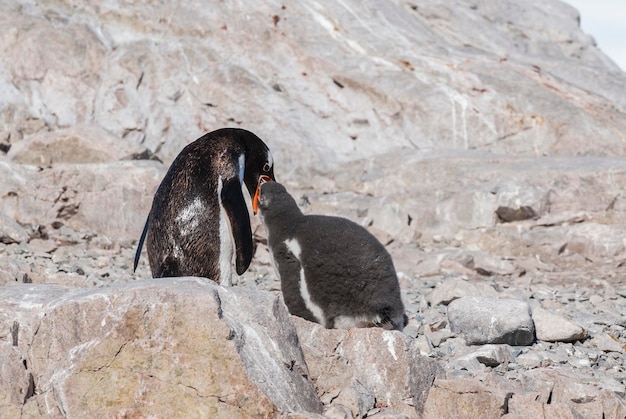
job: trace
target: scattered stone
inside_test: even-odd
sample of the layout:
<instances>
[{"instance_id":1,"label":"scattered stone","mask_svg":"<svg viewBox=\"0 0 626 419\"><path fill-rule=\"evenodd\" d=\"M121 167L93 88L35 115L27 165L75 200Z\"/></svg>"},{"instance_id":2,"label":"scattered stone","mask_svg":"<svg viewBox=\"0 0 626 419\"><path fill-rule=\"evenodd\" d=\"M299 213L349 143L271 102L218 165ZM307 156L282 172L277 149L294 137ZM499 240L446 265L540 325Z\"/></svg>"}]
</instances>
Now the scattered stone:
<instances>
[{"instance_id":1,"label":"scattered stone","mask_svg":"<svg viewBox=\"0 0 626 419\"><path fill-rule=\"evenodd\" d=\"M536 336L538 340L553 342L572 342L584 339L586 335L585 329L571 321L561 316L555 314L550 311L543 308L535 304L532 308L532 318L534 323Z\"/></svg>"},{"instance_id":2,"label":"scattered stone","mask_svg":"<svg viewBox=\"0 0 626 419\"><path fill-rule=\"evenodd\" d=\"M31 240L30 239L29 247L33 252L37 252L45 254L49 254L54 252L58 247L58 246L54 241L50 240L44 240L36 238Z\"/></svg>"},{"instance_id":3,"label":"scattered stone","mask_svg":"<svg viewBox=\"0 0 626 419\"><path fill-rule=\"evenodd\" d=\"M492 276L497 275L501 276L513 274L516 270L516 266L510 261L495 257L484 252L475 252L473 255L473 263L472 268L481 275L486 276Z\"/></svg>"},{"instance_id":4,"label":"scattered stone","mask_svg":"<svg viewBox=\"0 0 626 419\"><path fill-rule=\"evenodd\" d=\"M22 227L15 221L13 219L2 212L0 212L0 244L5 244L20 243L25 242L29 240L29 236L25 229Z\"/></svg>"},{"instance_id":5,"label":"scattered stone","mask_svg":"<svg viewBox=\"0 0 626 419\"><path fill-rule=\"evenodd\" d=\"M25 277L28 277L27 270L26 266L17 262L15 258L11 258L7 256L0 255L0 285L11 284L22 282Z\"/></svg>"},{"instance_id":6,"label":"scattered stone","mask_svg":"<svg viewBox=\"0 0 626 419\"><path fill-rule=\"evenodd\" d=\"M587 221L590 217L586 212L574 211L576 212L568 211L563 212L549 213L544 215L537 220L534 225L540 227L548 227L562 225L566 225L575 224Z\"/></svg>"},{"instance_id":7,"label":"scattered stone","mask_svg":"<svg viewBox=\"0 0 626 419\"><path fill-rule=\"evenodd\" d=\"M343 405L339 404L334 404L324 411L324 418L331 419L352 419L353 417L352 411L347 407ZM325 404L329 404L330 400L324 403Z\"/></svg>"},{"instance_id":8,"label":"scattered stone","mask_svg":"<svg viewBox=\"0 0 626 419\"><path fill-rule=\"evenodd\" d=\"M438 347L444 342L451 337L456 335L449 330L440 330L432 331L426 328L425 335L429 340L433 347Z\"/></svg>"},{"instance_id":9,"label":"scattered stone","mask_svg":"<svg viewBox=\"0 0 626 419\"><path fill-rule=\"evenodd\" d=\"M615 337L611 335L606 333L601 334L597 335L592 338L590 344L599 350L606 352L616 352L623 353L626 351L626 347Z\"/></svg>"},{"instance_id":10,"label":"scattered stone","mask_svg":"<svg viewBox=\"0 0 626 419\"><path fill-rule=\"evenodd\" d=\"M469 345L506 343L510 345L530 345L534 340L534 328L528 304L522 301L481 297L464 297L451 302L448 306L448 318L451 330L456 333L462 334Z\"/></svg>"},{"instance_id":11,"label":"scattered stone","mask_svg":"<svg viewBox=\"0 0 626 419\"><path fill-rule=\"evenodd\" d=\"M537 215L533 208L529 206L524 206L517 208L513 208L500 206L496 210L496 214L501 222L509 222L520 221L535 218Z\"/></svg>"},{"instance_id":12,"label":"scattered stone","mask_svg":"<svg viewBox=\"0 0 626 419\"><path fill-rule=\"evenodd\" d=\"M604 300L605 299L601 296L596 294L589 296L589 301L594 305L598 305L602 303Z\"/></svg>"},{"instance_id":13,"label":"scattered stone","mask_svg":"<svg viewBox=\"0 0 626 419\"><path fill-rule=\"evenodd\" d=\"M507 365L515 359L511 349L508 345L485 345L466 355L457 358L457 361L462 362L471 360L475 360L480 363L488 367L496 367L502 364Z\"/></svg>"},{"instance_id":14,"label":"scattered stone","mask_svg":"<svg viewBox=\"0 0 626 419\"><path fill-rule=\"evenodd\" d=\"M447 305L458 298L476 296L483 296L496 297L498 292L487 284L475 283L465 280L457 278L450 278L437 285L428 298L429 303L432 307L440 304Z\"/></svg>"},{"instance_id":15,"label":"scattered stone","mask_svg":"<svg viewBox=\"0 0 626 419\"><path fill-rule=\"evenodd\" d=\"M433 352L434 346L430 339L425 335L419 335L421 336L417 336L415 343L416 346L419 350L421 355L429 355Z\"/></svg>"},{"instance_id":16,"label":"scattered stone","mask_svg":"<svg viewBox=\"0 0 626 419\"><path fill-rule=\"evenodd\" d=\"M545 358L540 352L529 352L520 354L516 358L516 363L527 369L532 369L541 366Z\"/></svg>"},{"instance_id":17,"label":"scattered stone","mask_svg":"<svg viewBox=\"0 0 626 419\"><path fill-rule=\"evenodd\" d=\"M452 380L436 379L430 391L424 407L424 418L453 418L466 417L499 418L506 410L507 394L490 388L475 380L459 378Z\"/></svg>"}]
</instances>

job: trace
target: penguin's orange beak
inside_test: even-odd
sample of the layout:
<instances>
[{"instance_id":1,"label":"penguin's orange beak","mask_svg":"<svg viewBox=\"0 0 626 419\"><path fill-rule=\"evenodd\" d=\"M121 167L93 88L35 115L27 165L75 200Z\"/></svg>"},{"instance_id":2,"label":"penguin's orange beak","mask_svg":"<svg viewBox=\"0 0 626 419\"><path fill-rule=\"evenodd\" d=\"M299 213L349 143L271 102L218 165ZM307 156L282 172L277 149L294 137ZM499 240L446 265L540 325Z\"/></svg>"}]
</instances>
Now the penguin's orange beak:
<instances>
[{"instance_id":1,"label":"penguin's orange beak","mask_svg":"<svg viewBox=\"0 0 626 419\"><path fill-rule=\"evenodd\" d=\"M256 215L258 211L259 202L260 198L260 186L266 182L270 182L273 180L269 176L263 175L262 174L259 178L258 182L253 199L252 200L252 205L254 214Z\"/></svg>"}]
</instances>

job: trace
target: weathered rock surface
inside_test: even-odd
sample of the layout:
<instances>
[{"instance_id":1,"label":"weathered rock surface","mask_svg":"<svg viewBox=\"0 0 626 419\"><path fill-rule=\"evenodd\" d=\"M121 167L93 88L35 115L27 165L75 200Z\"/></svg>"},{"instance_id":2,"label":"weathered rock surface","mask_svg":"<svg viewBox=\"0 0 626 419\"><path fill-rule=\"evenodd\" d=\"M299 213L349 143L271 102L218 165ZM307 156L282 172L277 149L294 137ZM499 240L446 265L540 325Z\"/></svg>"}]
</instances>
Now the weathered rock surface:
<instances>
[{"instance_id":1,"label":"weathered rock surface","mask_svg":"<svg viewBox=\"0 0 626 419\"><path fill-rule=\"evenodd\" d=\"M21 224L34 224L51 225L55 222L65 224L76 230L88 230L122 240L133 240L140 234L149 210L154 193L165 171L162 165L155 162L141 162L119 161L99 164L58 164L51 168L40 171L31 166L0 165L0 176L5 180L0 185L0 194L3 211Z\"/></svg>"},{"instance_id":2,"label":"weathered rock surface","mask_svg":"<svg viewBox=\"0 0 626 419\"><path fill-rule=\"evenodd\" d=\"M161 415L170 417L179 415L205 417L273 416L279 412L321 412L321 404L312 385L307 379L308 371L286 308L275 295L243 289L225 289L206 279L182 278L123 283L107 287L78 292L66 287L47 285L17 285L0 288L3 303L0 315L6 343L2 350L10 355L3 364L2 394L10 395L11 406L20 408L22 403L35 404L40 415L56 417Z\"/></svg>"},{"instance_id":3,"label":"weathered rock surface","mask_svg":"<svg viewBox=\"0 0 626 419\"><path fill-rule=\"evenodd\" d=\"M12 218L1 212L0 213L0 243L6 244L19 243L28 241L30 237L26 231Z\"/></svg>"},{"instance_id":4,"label":"weathered rock surface","mask_svg":"<svg viewBox=\"0 0 626 419\"><path fill-rule=\"evenodd\" d=\"M18 163L46 167L61 163L98 163L126 159L139 158L144 150L139 146L126 142L121 142L115 137L98 126L77 126L50 132L37 132L12 145L8 153L10 159Z\"/></svg>"},{"instance_id":5,"label":"weathered rock surface","mask_svg":"<svg viewBox=\"0 0 626 419\"><path fill-rule=\"evenodd\" d=\"M92 380L107 369L118 375L104 377L112 387L142 382L147 388L125 396L143 403L163 391L167 409L190 399L189 410L208 387L207 374L190 367L177 376L176 362L211 366L211 353L185 333L175 343L158 319L195 321L195 333L235 334L225 345L240 346L230 357L245 390L259 394L257 411L281 415L289 410L273 386L292 383L270 372L302 375L303 370L322 371L315 382L326 416L349 417L365 410L369 417L438 416L467 409L506 417L587 417L624 418L626 305L625 185L626 77L580 30L576 10L558 1L375 1L219 3L203 8L192 2L99 2L55 0L0 2L0 290L45 285L48 294L20 295L21 309L0 300L3 327L0 337L1 373L0 416L37 417L88 394L62 383ZM274 322L292 324L271 304L228 310L210 332L187 301L194 301L213 320L217 305L192 294L171 302L155 289L140 308L132 305L134 293L115 297L128 303L128 317L108 318L106 312L113 298L78 299L130 286L122 283L151 276L144 256L136 273L131 272L133 253L154 192L170 162L183 146L207 131L235 125L252 130L267 142L275 157L277 179L286 184L305 212L345 216L366 226L387 245L396 266L410 323L390 347L379 330L341 332L316 329L319 354L293 342L293 327L264 333ZM569 336L542 335L540 316L533 315L539 338L527 346L492 345L472 346L450 327L447 305L470 295L515 300L554 314L573 328ZM238 287L279 293L280 285L274 274L257 219L252 220L258 247L250 270L238 280ZM445 371L427 394L415 395L425 382L406 381L406 370L383 374L393 358L388 348L393 347L401 364L424 372L426 383L435 373L421 353L436 361ZM222 308L261 298L239 291L218 290ZM163 375L133 375L133 369L114 370L122 361L163 367ZM407 398L401 401L380 392L374 377L382 377ZM322 353L320 344L341 341L342 357L358 364L342 365L334 348ZM229 414L254 408L250 399L227 406L213 398ZM188 358L172 358L183 345L200 348ZM64 348L87 334L101 343ZM366 389L346 379L347 373L371 383ZM85 398L85 407L104 409L106 404ZM77 318L67 329L56 329L69 315ZM247 352L255 343L273 352ZM288 359L288 373L273 362ZM275 349L267 339L289 342ZM90 306L93 319L76 310ZM333 364L343 375L322 369ZM359 363L372 362L370 375ZM18 345L13 345L16 312ZM192 382L196 390L175 383ZM157 406L143 406L145 416ZM307 361L296 355L301 346ZM378 353L384 362L370 361ZM583 328L587 338L575 336Z\"/></svg>"},{"instance_id":6,"label":"weathered rock surface","mask_svg":"<svg viewBox=\"0 0 626 419\"><path fill-rule=\"evenodd\" d=\"M183 2L163 4L149 1L107 6L82 2L48 1L35 4L12 0L1 8L4 107L2 118L13 143L30 130L53 129L93 122L120 138L143 144L170 162L184 144L210 130L227 124L253 126L262 138L270 138L283 167L319 166L320 161L361 158L402 148L481 149L527 155L623 154L622 139L625 100L620 93L624 76L579 28L577 12L563 3L534 1L523 5L490 1L478 5L462 0L444 4L429 1L418 4L350 1L343 6L307 1L289 5L268 1L243 10L240 5L228 4L205 8Z\"/></svg>"},{"instance_id":7,"label":"weathered rock surface","mask_svg":"<svg viewBox=\"0 0 626 419\"><path fill-rule=\"evenodd\" d=\"M468 379L458 379L456 380L436 380L432 389L429 397L425 406L424 413L424 418L458 418L463 417L500 418L506 411L506 403L507 395L500 390L492 390L484 384Z\"/></svg>"},{"instance_id":8,"label":"weathered rock surface","mask_svg":"<svg viewBox=\"0 0 626 419\"><path fill-rule=\"evenodd\" d=\"M373 409L388 408L394 413L411 417L422 414L424 404L433 381L444 373L442 367L433 359L420 355L413 339L399 332L382 330L378 328L339 330L327 330L317 324L293 317L306 360L310 368L311 377L324 404L330 407L342 405L361 417L370 416Z\"/></svg>"},{"instance_id":9,"label":"weathered rock surface","mask_svg":"<svg viewBox=\"0 0 626 419\"><path fill-rule=\"evenodd\" d=\"M454 361L459 363L461 367L468 370L475 369L481 369L477 364L482 364L488 367L497 367L504 364L505 367L515 360L515 356L510 346L505 344L496 345L488 344L480 347L476 350L466 355L461 356Z\"/></svg>"},{"instance_id":10,"label":"weathered rock surface","mask_svg":"<svg viewBox=\"0 0 626 419\"><path fill-rule=\"evenodd\" d=\"M498 299L482 297L463 297L455 300L449 304L447 312L451 330L462 335L469 345L493 343L515 345L529 345L535 340L535 331L529 305L522 301L507 299Z\"/></svg>"},{"instance_id":11,"label":"weathered rock surface","mask_svg":"<svg viewBox=\"0 0 626 419\"><path fill-rule=\"evenodd\" d=\"M430 295L429 302L430 306L435 306L441 304L447 305L458 298L473 296L488 296L493 297L497 296L497 292L493 287L488 284L484 284L476 283L453 277L448 280L438 284ZM441 264L441 269L445 269L446 265ZM448 264L447 267L449 269L454 267Z\"/></svg>"}]
</instances>

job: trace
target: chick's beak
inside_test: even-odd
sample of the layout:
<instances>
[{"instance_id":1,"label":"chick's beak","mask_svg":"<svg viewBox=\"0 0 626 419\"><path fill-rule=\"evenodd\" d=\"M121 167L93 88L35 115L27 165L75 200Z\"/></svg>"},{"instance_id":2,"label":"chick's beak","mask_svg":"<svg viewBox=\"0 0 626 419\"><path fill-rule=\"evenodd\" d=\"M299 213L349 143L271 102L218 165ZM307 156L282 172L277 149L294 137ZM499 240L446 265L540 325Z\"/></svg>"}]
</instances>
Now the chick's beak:
<instances>
[{"instance_id":1,"label":"chick's beak","mask_svg":"<svg viewBox=\"0 0 626 419\"><path fill-rule=\"evenodd\" d=\"M261 175L259 178L253 199L252 200L252 206L254 214L256 215L258 211L258 209L260 198L260 188L262 184L273 181L272 178L266 175Z\"/></svg>"}]
</instances>

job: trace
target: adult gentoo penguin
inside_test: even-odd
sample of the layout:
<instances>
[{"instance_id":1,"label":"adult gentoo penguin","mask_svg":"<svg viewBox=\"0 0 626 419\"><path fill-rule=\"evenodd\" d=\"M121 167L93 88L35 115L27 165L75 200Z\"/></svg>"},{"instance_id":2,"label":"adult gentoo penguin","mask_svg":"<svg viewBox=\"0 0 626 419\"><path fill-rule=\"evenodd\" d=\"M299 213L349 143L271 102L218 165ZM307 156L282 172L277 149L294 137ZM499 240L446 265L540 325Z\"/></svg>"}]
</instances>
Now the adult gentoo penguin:
<instances>
[{"instance_id":1,"label":"adult gentoo penguin","mask_svg":"<svg viewBox=\"0 0 626 419\"><path fill-rule=\"evenodd\" d=\"M379 326L388 329L403 330L408 321L401 298L400 288L391 256L380 242L364 228L345 218L317 215L303 215L296 203L283 186L273 181L260 185L259 214L268 234L268 244L277 274L280 278L283 297L290 313L321 324L327 328L343 328Z\"/></svg>"},{"instance_id":2,"label":"adult gentoo penguin","mask_svg":"<svg viewBox=\"0 0 626 419\"><path fill-rule=\"evenodd\" d=\"M243 129L225 128L208 133L185 147L173 162L157 190L135 255L134 268L136 270L143 243L147 238L147 248L151 270L153 277L198 276L210 278L223 285L231 285L233 249L236 256L236 271L239 276L247 270L253 255L253 242L249 215L242 188L244 184L252 198L253 209L256 214L258 199L258 187L262 179L274 180L272 155L264 142L253 133Z\"/></svg>"}]
</instances>

